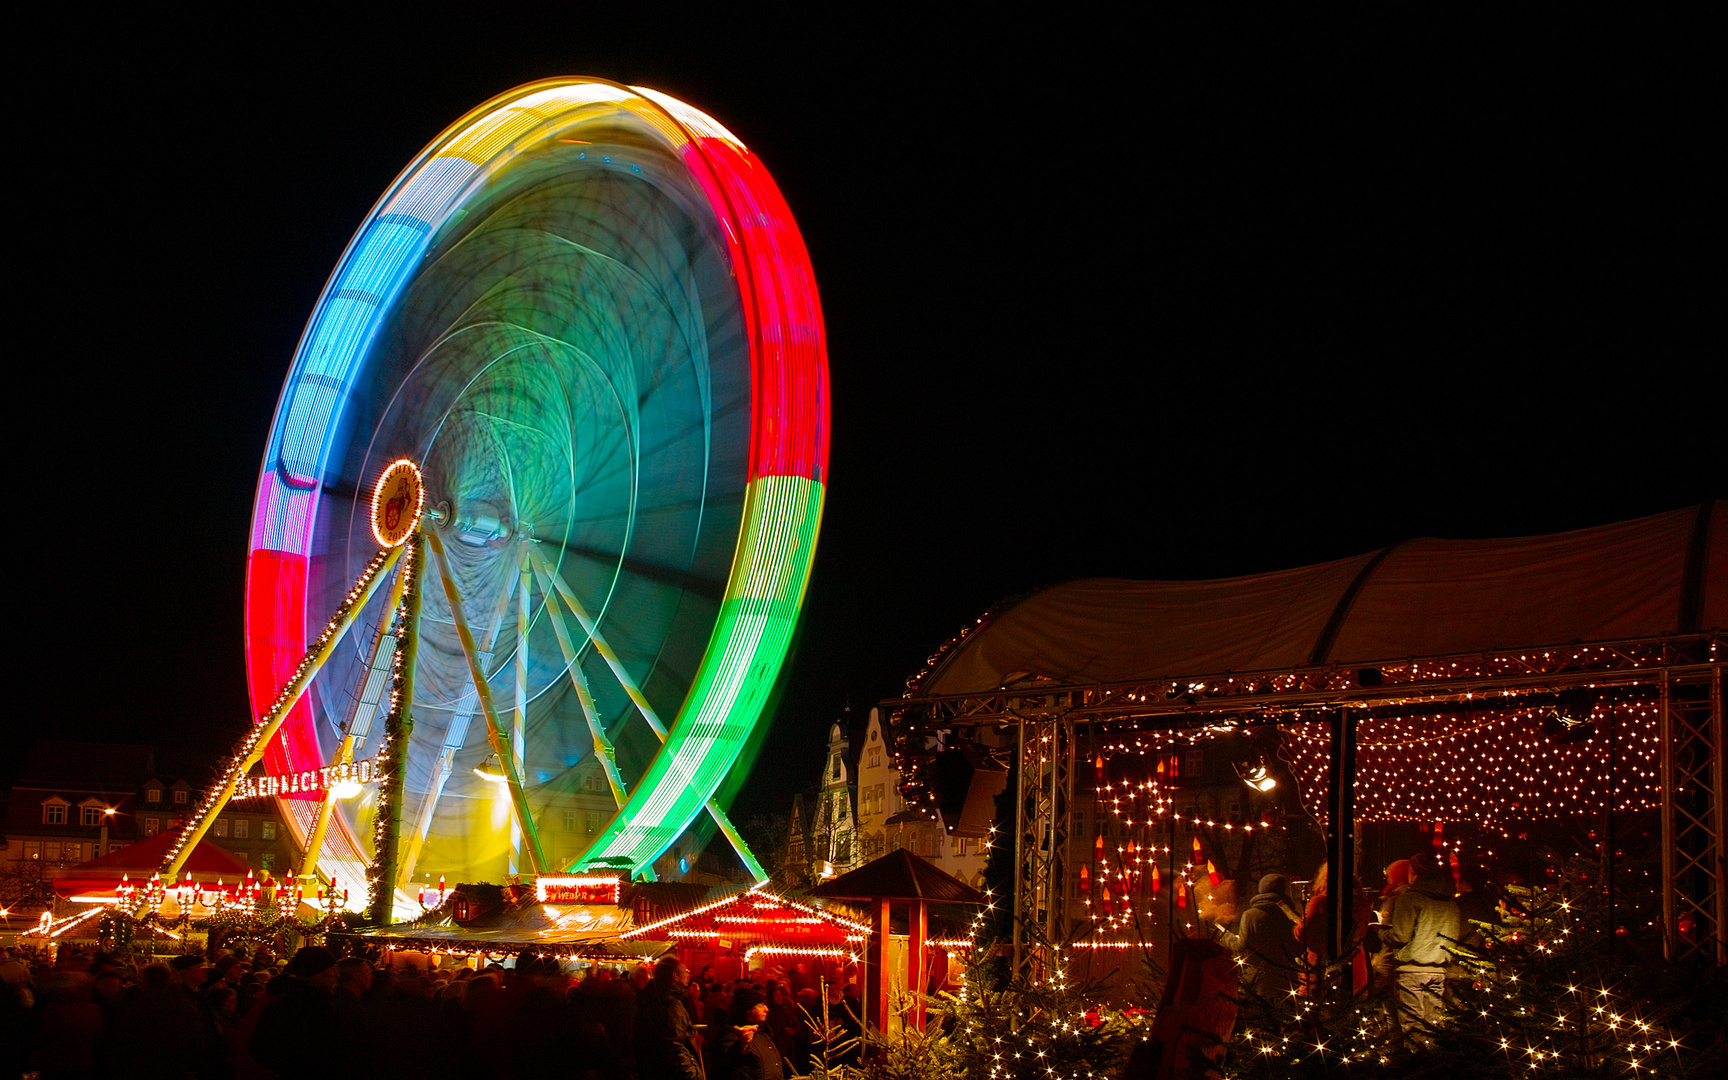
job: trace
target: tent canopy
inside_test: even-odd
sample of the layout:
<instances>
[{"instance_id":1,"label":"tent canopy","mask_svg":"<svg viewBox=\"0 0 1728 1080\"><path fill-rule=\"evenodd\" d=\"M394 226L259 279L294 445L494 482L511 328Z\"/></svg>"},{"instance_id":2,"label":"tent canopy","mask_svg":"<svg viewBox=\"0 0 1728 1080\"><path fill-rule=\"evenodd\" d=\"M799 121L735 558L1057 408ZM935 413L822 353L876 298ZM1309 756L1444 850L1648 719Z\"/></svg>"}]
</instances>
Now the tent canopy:
<instances>
[{"instance_id":1,"label":"tent canopy","mask_svg":"<svg viewBox=\"0 0 1728 1080\"><path fill-rule=\"evenodd\" d=\"M919 695L969 694L998 689L1030 676L1076 684L1359 663L1583 642L1628 640L1728 628L1728 502L1714 500L1699 506L1610 525L1545 536L1490 540L1417 539L1343 560L1290 570L1210 581L1078 580L1044 589L1001 611L949 650L921 680Z\"/></svg>"}]
</instances>

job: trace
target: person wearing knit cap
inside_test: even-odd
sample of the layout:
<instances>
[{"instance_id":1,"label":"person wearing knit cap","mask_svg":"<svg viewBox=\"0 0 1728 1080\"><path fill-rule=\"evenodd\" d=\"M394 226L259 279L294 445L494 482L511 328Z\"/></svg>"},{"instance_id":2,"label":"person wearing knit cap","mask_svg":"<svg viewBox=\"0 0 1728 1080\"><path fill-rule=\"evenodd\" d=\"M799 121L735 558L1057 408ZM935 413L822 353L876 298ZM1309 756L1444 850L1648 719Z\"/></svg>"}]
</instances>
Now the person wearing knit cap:
<instances>
[{"instance_id":1,"label":"person wearing knit cap","mask_svg":"<svg viewBox=\"0 0 1728 1080\"><path fill-rule=\"evenodd\" d=\"M1242 962L1241 980L1243 988L1268 999L1282 1000L1295 990L1302 966L1303 949L1296 936L1297 914L1287 898L1289 879L1280 874L1267 874L1260 880L1258 892L1240 917L1239 946Z\"/></svg>"},{"instance_id":2,"label":"person wearing knit cap","mask_svg":"<svg viewBox=\"0 0 1728 1080\"><path fill-rule=\"evenodd\" d=\"M1454 959L1450 950L1459 946L1464 932L1449 868L1429 854L1419 853L1408 860L1413 878L1408 888L1392 896L1385 911L1382 939L1393 952L1394 999L1393 1019L1409 1044L1419 1048L1432 1047L1431 1029L1441 1020L1445 972Z\"/></svg>"},{"instance_id":3,"label":"person wearing knit cap","mask_svg":"<svg viewBox=\"0 0 1728 1080\"><path fill-rule=\"evenodd\" d=\"M764 1026L769 1014L769 1007L763 994L752 987L736 989L733 996L732 1016L735 1022L720 1037L717 1058L719 1065L713 1080L783 1080L787 1073L781 1054L770 1032Z\"/></svg>"}]
</instances>

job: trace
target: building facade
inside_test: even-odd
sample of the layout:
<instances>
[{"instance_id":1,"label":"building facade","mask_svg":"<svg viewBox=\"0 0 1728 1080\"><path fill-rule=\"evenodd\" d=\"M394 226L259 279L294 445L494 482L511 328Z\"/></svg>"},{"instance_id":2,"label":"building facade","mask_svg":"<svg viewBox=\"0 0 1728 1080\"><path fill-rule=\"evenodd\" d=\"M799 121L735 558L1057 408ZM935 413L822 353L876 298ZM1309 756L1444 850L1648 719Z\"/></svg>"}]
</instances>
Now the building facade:
<instances>
[{"instance_id":1,"label":"building facade","mask_svg":"<svg viewBox=\"0 0 1728 1080\"><path fill-rule=\"evenodd\" d=\"M39 740L31 747L7 797L0 861L10 868L27 864L40 867L47 876L180 826L198 799L197 790L183 776L193 768L160 769L156 751L150 745L91 743ZM213 823L205 838L245 860L258 869L279 876L298 866L298 852L272 801L262 800L252 803L231 803Z\"/></svg>"}]
</instances>

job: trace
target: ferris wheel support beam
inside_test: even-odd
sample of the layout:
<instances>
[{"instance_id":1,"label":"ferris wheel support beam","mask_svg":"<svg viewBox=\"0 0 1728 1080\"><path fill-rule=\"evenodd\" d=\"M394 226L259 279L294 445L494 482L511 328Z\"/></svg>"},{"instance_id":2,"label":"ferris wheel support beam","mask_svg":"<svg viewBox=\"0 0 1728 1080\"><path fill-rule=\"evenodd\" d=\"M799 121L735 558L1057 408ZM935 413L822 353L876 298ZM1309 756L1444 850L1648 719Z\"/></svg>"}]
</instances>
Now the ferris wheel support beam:
<instances>
[{"instance_id":1,"label":"ferris wheel support beam","mask_svg":"<svg viewBox=\"0 0 1728 1080\"><path fill-rule=\"evenodd\" d=\"M605 661L624 690L650 727L664 744L668 731L632 677L624 667L580 602L553 569L548 561L538 549L530 546L530 557L544 579L550 580L558 595L569 608L601 657Z\"/></svg>"},{"instance_id":2,"label":"ferris wheel support beam","mask_svg":"<svg viewBox=\"0 0 1728 1080\"><path fill-rule=\"evenodd\" d=\"M503 735L488 681L480 663L477 648L463 610L444 549L435 527L422 530L436 562L443 589L451 608L453 618L487 726L488 739L504 771L515 817L527 845L530 864L536 874L546 873L547 867L522 783L522 773L513 750Z\"/></svg>"},{"instance_id":3,"label":"ferris wheel support beam","mask_svg":"<svg viewBox=\"0 0 1728 1080\"><path fill-rule=\"evenodd\" d=\"M530 573L525 553L518 566L517 643L514 662L515 678L514 699L515 707L512 725L512 748L519 762L526 763L526 733L528 662L528 643L530 600ZM513 826L511 830L511 851L509 867L512 874L520 873L522 834L520 828ZM526 777L522 776L518 779L525 783Z\"/></svg>"},{"instance_id":4,"label":"ferris wheel support beam","mask_svg":"<svg viewBox=\"0 0 1728 1080\"><path fill-rule=\"evenodd\" d=\"M217 815L226 806L241 778L261 759L274 736L315 677L375 593L387 573L401 559L402 549L395 547L379 553L362 573L311 649L303 657L287 684L283 686L272 706L240 741L220 782L194 812L167 855L159 874L171 885Z\"/></svg>"},{"instance_id":5,"label":"ferris wheel support beam","mask_svg":"<svg viewBox=\"0 0 1728 1080\"><path fill-rule=\"evenodd\" d=\"M607 775L616 803L622 808L627 792L616 765L614 746L606 736L598 718L591 693L578 663L572 637L553 598L555 592L569 606L598 652L605 658L663 745L669 736L644 697L600 636L597 629L567 588L549 568L547 561L535 549L530 549L535 570L547 599L546 607L580 703L594 739L595 753ZM758 884L769 879L768 875L718 803L711 799L706 804L707 812L730 843L739 859Z\"/></svg>"},{"instance_id":6,"label":"ferris wheel support beam","mask_svg":"<svg viewBox=\"0 0 1728 1080\"><path fill-rule=\"evenodd\" d=\"M455 755L463 749L472 716L476 708L477 692L470 688L458 703L447 728L430 788L423 799L399 866L398 885L404 887L411 880L430 830L436 808L453 769ZM513 597L512 588L503 590L491 614L480 655L483 669L491 664L505 609ZM514 586L516 578L506 579Z\"/></svg>"},{"instance_id":7,"label":"ferris wheel support beam","mask_svg":"<svg viewBox=\"0 0 1728 1080\"><path fill-rule=\"evenodd\" d=\"M591 735L594 753L606 776L616 805L621 808L627 798L627 788L617 767L615 747L605 733L586 678L580 667L574 642L557 604L552 601L553 592L544 573L536 566L542 590L548 599L545 609L548 614L576 695Z\"/></svg>"},{"instance_id":8,"label":"ferris wheel support beam","mask_svg":"<svg viewBox=\"0 0 1728 1080\"><path fill-rule=\"evenodd\" d=\"M369 673L378 667L380 655L388 648L392 663L397 638L390 632L402 602L408 575L400 572L395 575L383 610L384 615L372 646L367 668ZM308 841L300 876L317 878L319 858L332 813L337 800L334 792L327 790L311 837ZM356 745L370 730L371 716L364 716L364 725L359 724L362 718L357 709L349 718L349 724L332 762L334 766L344 765L352 760ZM376 702L369 700L363 691L362 707L376 708Z\"/></svg>"}]
</instances>

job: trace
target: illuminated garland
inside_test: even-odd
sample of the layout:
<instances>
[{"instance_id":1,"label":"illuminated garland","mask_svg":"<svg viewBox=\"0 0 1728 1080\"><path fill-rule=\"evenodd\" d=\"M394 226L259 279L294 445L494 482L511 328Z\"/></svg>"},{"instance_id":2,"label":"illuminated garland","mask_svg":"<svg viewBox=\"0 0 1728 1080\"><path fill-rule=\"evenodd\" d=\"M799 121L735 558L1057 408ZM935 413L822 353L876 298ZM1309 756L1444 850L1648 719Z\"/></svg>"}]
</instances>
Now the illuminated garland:
<instances>
[{"instance_id":1,"label":"illuminated garland","mask_svg":"<svg viewBox=\"0 0 1728 1080\"><path fill-rule=\"evenodd\" d=\"M404 576L399 603L393 617L396 651L392 661L389 703L380 748L375 756L380 774L377 808L374 821L374 858L367 868L368 910L376 922L389 923L394 905L395 882L383 880L386 875L395 876L395 849L400 829L401 793L409 741L413 723L405 680L412 680L406 664L411 662L418 645L420 594L418 573L425 546L419 542L410 542L404 548L399 572Z\"/></svg>"}]
</instances>

